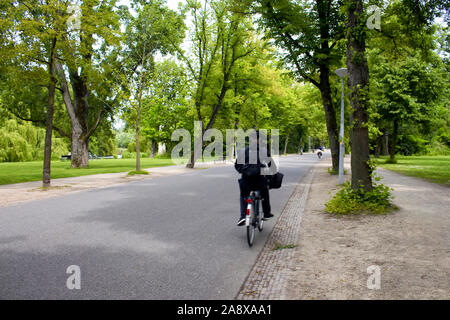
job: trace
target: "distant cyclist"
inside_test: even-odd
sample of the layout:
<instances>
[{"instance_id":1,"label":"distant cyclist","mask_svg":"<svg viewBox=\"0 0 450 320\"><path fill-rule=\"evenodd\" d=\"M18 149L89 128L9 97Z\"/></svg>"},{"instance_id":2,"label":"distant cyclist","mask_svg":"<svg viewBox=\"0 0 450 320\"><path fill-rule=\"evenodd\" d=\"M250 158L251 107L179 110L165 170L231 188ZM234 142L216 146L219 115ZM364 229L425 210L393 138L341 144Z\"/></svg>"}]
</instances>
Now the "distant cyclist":
<instances>
[{"instance_id":1,"label":"distant cyclist","mask_svg":"<svg viewBox=\"0 0 450 320\"><path fill-rule=\"evenodd\" d=\"M323 151L323 147L321 146L318 147L317 155L319 159L321 159L323 154L322 151Z\"/></svg>"},{"instance_id":2,"label":"distant cyclist","mask_svg":"<svg viewBox=\"0 0 450 320\"><path fill-rule=\"evenodd\" d=\"M270 153L264 146L260 145L260 132L256 130L250 136L250 143L248 147L239 150L235 164L235 169L243 176L238 180L240 189L240 216L237 225L241 226L245 224L246 207L245 198L248 197L251 191L259 190L262 198L262 206L264 214L264 220L272 217L269 195L269 190L266 177L262 172L262 168L268 168L266 174L276 173L277 169L275 163L271 157Z\"/></svg>"}]
</instances>

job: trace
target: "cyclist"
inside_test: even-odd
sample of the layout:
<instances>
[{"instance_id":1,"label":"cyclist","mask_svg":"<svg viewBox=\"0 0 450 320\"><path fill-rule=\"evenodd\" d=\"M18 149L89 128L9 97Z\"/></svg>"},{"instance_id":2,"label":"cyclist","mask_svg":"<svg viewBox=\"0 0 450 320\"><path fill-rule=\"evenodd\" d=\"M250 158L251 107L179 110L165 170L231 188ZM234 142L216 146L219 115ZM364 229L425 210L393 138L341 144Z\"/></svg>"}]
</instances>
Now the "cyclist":
<instances>
[{"instance_id":1,"label":"cyclist","mask_svg":"<svg viewBox=\"0 0 450 320\"><path fill-rule=\"evenodd\" d=\"M317 155L320 160L322 157L323 151L323 147L321 146L318 147Z\"/></svg>"},{"instance_id":2,"label":"cyclist","mask_svg":"<svg viewBox=\"0 0 450 320\"><path fill-rule=\"evenodd\" d=\"M262 198L262 206L264 214L264 221L272 217L269 195L269 189L265 175L276 173L277 169L275 163L271 157L270 152L264 147L260 145L260 135L259 131L253 131L250 137L250 143L248 147L239 150L235 164L235 169L243 176L238 180L240 189L240 217L237 224L238 226L242 226L245 224L246 208L245 198L248 197L251 191L259 190Z\"/></svg>"}]
</instances>

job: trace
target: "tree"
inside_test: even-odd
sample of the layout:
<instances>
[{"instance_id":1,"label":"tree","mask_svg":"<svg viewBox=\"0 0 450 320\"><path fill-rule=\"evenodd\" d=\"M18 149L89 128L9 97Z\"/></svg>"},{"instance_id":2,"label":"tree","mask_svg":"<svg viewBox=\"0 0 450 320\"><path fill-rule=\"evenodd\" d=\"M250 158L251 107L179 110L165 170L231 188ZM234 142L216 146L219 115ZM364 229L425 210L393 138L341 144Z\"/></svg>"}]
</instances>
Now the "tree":
<instances>
[{"instance_id":1,"label":"tree","mask_svg":"<svg viewBox=\"0 0 450 320\"><path fill-rule=\"evenodd\" d=\"M34 126L31 122L14 119L14 115L9 115L4 122L0 123L0 162L14 162L44 160L46 129L44 128ZM59 159L59 155L68 153L68 143L62 138L56 138L55 135L52 139L52 160Z\"/></svg>"},{"instance_id":2,"label":"tree","mask_svg":"<svg viewBox=\"0 0 450 320\"><path fill-rule=\"evenodd\" d=\"M72 168L87 167L89 162L89 140L106 114L112 115L120 101L121 96L114 80L115 71L110 68L112 58L117 57L116 51L120 46L121 37L118 13L114 10L115 0L86 0L79 6L79 28L66 27L61 48L61 52L55 64L57 76L60 82L58 89L62 95L65 107L70 121L71 133L66 135L71 138L71 164ZM56 13L63 17L65 22L73 20L72 12L68 10L67 3L61 3L62 8Z\"/></svg>"},{"instance_id":3,"label":"tree","mask_svg":"<svg viewBox=\"0 0 450 320\"><path fill-rule=\"evenodd\" d=\"M433 17L441 14L440 1L421 3L417 1L404 0L392 2L384 8L381 29L371 33L369 40L369 65L371 72L371 92L372 102L371 121L374 131L378 134L376 153L383 149L393 161L397 148L399 137L412 132L416 135L424 134L446 126L446 122L440 125L430 125L438 112L440 105L445 105L444 96L448 83L445 79L445 68L441 60L434 51L436 47L436 26L432 24ZM404 147L406 153L418 152L416 147ZM410 130L413 122L414 129Z\"/></svg>"},{"instance_id":4,"label":"tree","mask_svg":"<svg viewBox=\"0 0 450 320\"><path fill-rule=\"evenodd\" d=\"M376 112L381 116L381 121L377 122L384 132L390 127L391 132L389 143L389 154L392 161L395 156L398 138L402 126L412 122L418 125L426 125L435 115L437 105L443 98L445 87L449 85L445 82L445 75L442 64L439 64L439 58L436 57L435 63L428 63L422 60L419 53L413 54L403 57L402 61L394 60L387 60L381 55L372 58L377 62L372 67L374 96L378 97L375 103Z\"/></svg>"},{"instance_id":5,"label":"tree","mask_svg":"<svg viewBox=\"0 0 450 320\"><path fill-rule=\"evenodd\" d=\"M16 77L22 74L21 83L27 78L31 82L26 85L47 87L47 102L45 108L41 105L37 106L37 114L28 108L29 116L23 117L17 105L9 104L9 110L19 118L36 123L46 128L44 151L43 174L43 188L50 187L51 171L51 155L53 128L62 133L61 129L56 128L53 124L55 101L55 94L57 82L55 70L58 46L63 34L64 20L57 14L60 9L59 3L51 0L30 7L25 1L16 1L2 6L1 14L5 22L4 29L0 31L3 35L2 52L6 60L3 66L3 71L6 71L7 77ZM3 81L9 89L17 89L22 92L23 83L19 84L10 78ZM22 101L27 98L19 93L16 97ZM5 11L12 14L5 16ZM40 95L39 88L36 94ZM5 100L9 100L8 96Z\"/></svg>"},{"instance_id":6,"label":"tree","mask_svg":"<svg viewBox=\"0 0 450 320\"><path fill-rule=\"evenodd\" d=\"M307 80L320 90L325 115L328 135L332 156L333 170L337 171L339 159L339 142L335 108L332 101L330 79L330 71L333 66L338 65L342 52L340 41L344 36L342 24L343 18L340 12L341 1L325 0L308 1L268 0L253 0L253 10L261 15L259 22L264 28L267 33L267 37L273 39L274 43L281 49L281 54L286 64L296 75L299 80Z\"/></svg>"},{"instance_id":7,"label":"tree","mask_svg":"<svg viewBox=\"0 0 450 320\"><path fill-rule=\"evenodd\" d=\"M213 126L223 105L226 94L232 85L234 72L237 62L247 56L254 50L248 32L251 28L250 22L241 15L227 10L230 2L226 0L204 1L203 6L199 1L188 0L186 9L191 12L193 25L191 37L191 54L187 54L177 45L173 44L181 59L185 62L189 74L195 84L192 94L197 118L202 124L202 134ZM192 169L198 156L195 151L201 149L201 139L197 139L187 167Z\"/></svg>"},{"instance_id":8,"label":"tree","mask_svg":"<svg viewBox=\"0 0 450 320\"><path fill-rule=\"evenodd\" d=\"M149 94L143 99L142 124L142 134L150 142L150 158L156 155L158 143L162 143L167 146L171 144L171 134L175 129L188 127L191 119L189 112L191 108L188 102L187 92L189 83L186 78L185 70L174 61L169 59L160 62L156 62L154 66L154 80L149 85L148 90Z\"/></svg>"},{"instance_id":9,"label":"tree","mask_svg":"<svg viewBox=\"0 0 450 320\"><path fill-rule=\"evenodd\" d=\"M351 149L352 153L351 160L352 180L351 185L354 190L362 189L368 191L372 190L372 184L369 151L368 119L369 97L369 71L365 52L366 44L366 22L362 0L348 0L347 7L348 20L347 23L347 55L346 62L349 76L348 79L348 84L350 91L350 103L352 108Z\"/></svg>"},{"instance_id":10,"label":"tree","mask_svg":"<svg viewBox=\"0 0 450 320\"><path fill-rule=\"evenodd\" d=\"M126 32L127 38L126 43L126 47L123 53L125 65L126 83L126 90L132 95L131 110L131 115L134 121L134 125L136 132L136 171L140 171L140 140L141 118L143 95L148 91L150 83L156 81L155 62L155 54L160 53L165 54L173 52L174 46L179 46L182 40L185 28L182 16L177 14L163 5L163 1L153 1L149 3L138 1L135 4L136 16L134 17L130 14L126 15L127 21Z\"/></svg>"}]
</instances>

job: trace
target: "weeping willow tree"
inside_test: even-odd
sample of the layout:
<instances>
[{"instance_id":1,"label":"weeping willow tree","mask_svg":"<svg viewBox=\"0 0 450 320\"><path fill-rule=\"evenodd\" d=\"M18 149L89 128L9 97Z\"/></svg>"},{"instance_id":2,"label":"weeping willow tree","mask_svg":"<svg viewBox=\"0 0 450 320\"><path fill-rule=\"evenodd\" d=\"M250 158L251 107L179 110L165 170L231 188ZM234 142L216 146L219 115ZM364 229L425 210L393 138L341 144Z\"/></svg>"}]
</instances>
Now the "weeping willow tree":
<instances>
[{"instance_id":1,"label":"weeping willow tree","mask_svg":"<svg viewBox=\"0 0 450 320\"><path fill-rule=\"evenodd\" d=\"M0 140L0 162L18 162L25 161L42 160L44 156L45 129L36 127L28 122L21 123L13 119L9 119L0 129L0 136L2 137ZM53 137L52 142L52 159L58 159L62 154L66 154L68 151L68 143L61 138L57 138Z\"/></svg>"}]
</instances>

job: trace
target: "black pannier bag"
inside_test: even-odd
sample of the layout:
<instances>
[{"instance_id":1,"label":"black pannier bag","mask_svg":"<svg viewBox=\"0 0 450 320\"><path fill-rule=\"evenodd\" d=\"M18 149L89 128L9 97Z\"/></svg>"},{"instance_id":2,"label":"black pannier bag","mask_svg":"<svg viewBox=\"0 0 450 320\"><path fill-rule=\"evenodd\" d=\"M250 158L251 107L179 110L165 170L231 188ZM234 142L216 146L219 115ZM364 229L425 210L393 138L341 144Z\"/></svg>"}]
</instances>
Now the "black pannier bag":
<instances>
[{"instance_id":1,"label":"black pannier bag","mask_svg":"<svg viewBox=\"0 0 450 320\"><path fill-rule=\"evenodd\" d=\"M269 189L277 189L281 187L283 178L284 175L282 173L278 172L276 174L267 176L268 183Z\"/></svg>"}]
</instances>

